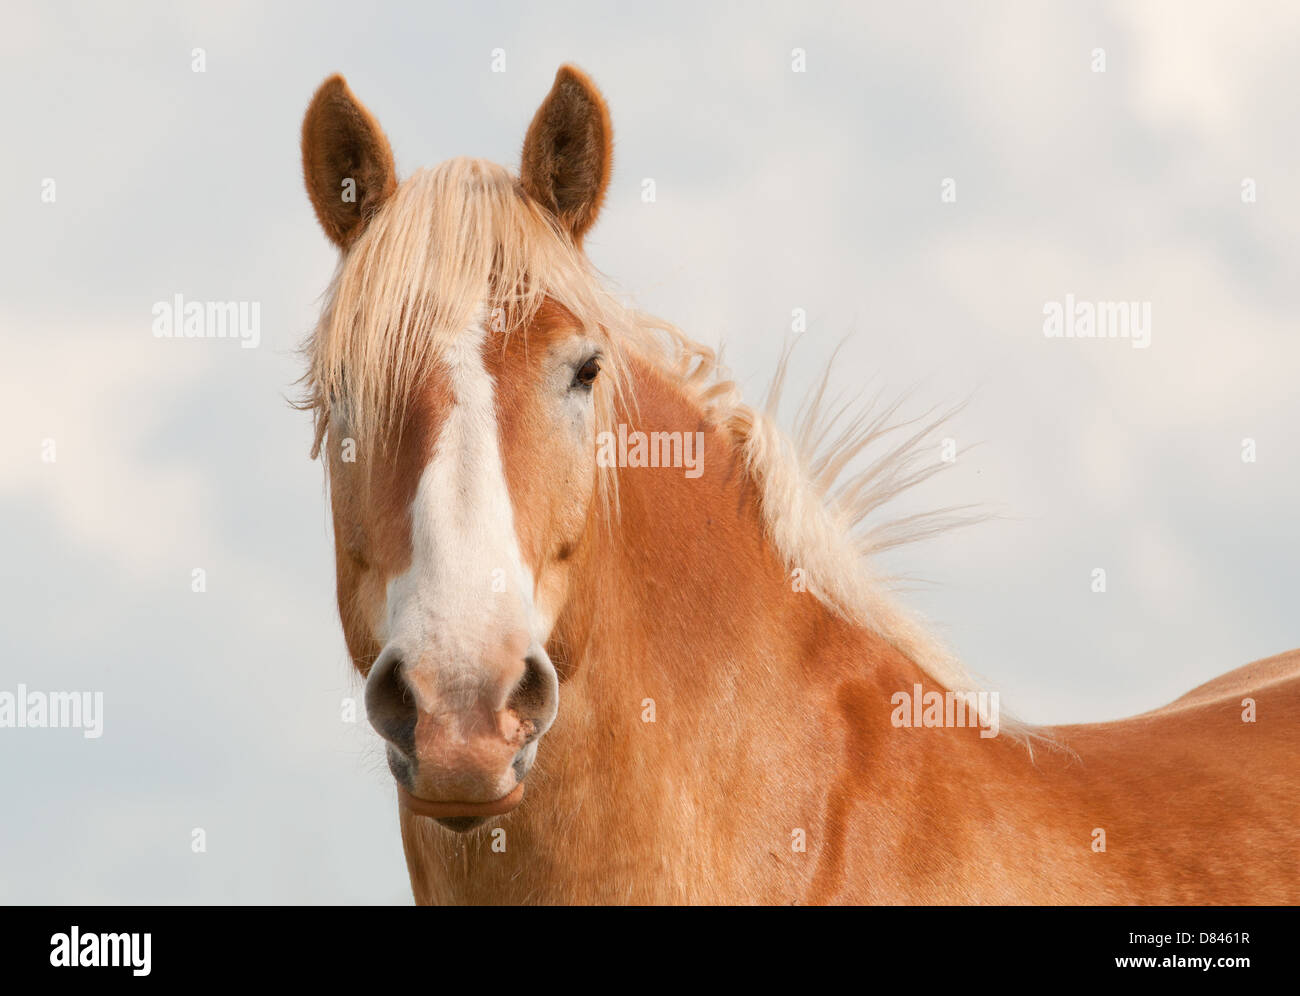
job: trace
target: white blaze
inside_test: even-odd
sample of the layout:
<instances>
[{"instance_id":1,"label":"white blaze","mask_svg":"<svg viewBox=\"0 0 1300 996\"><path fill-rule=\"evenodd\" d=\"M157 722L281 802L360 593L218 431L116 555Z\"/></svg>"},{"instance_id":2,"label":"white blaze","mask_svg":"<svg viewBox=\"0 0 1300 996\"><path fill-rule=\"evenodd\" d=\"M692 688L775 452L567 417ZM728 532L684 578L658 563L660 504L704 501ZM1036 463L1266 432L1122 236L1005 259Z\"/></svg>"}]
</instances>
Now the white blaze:
<instances>
[{"instance_id":1,"label":"white blaze","mask_svg":"<svg viewBox=\"0 0 1300 996\"><path fill-rule=\"evenodd\" d=\"M533 579L521 556L501 454L494 398L495 385L482 360L486 332L481 320L450 342L443 356L452 397L431 458L422 473L411 509L412 560L408 570L388 584L386 637L401 653L421 710L447 710L468 706L488 683L493 683L509 642L526 638L526 645L515 646L514 659L522 663L522 653L539 651L547 637L533 603Z\"/></svg>"}]
</instances>

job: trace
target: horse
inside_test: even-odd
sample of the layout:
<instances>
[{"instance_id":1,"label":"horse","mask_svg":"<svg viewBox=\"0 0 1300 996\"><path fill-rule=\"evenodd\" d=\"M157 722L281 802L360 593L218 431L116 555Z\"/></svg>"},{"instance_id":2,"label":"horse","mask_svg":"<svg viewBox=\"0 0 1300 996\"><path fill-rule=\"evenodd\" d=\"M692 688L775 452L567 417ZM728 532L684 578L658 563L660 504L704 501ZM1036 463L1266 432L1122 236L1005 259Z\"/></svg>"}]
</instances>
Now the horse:
<instances>
[{"instance_id":1,"label":"horse","mask_svg":"<svg viewBox=\"0 0 1300 996\"><path fill-rule=\"evenodd\" d=\"M933 422L827 406L822 382L789 435L776 426L784 365L765 404L747 405L713 352L611 292L582 247L611 181L612 129L607 103L587 74L564 65L526 130L518 174L489 161L459 157L398 181L389 139L339 75L325 79L310 102L300 134L305 188L320 224L341 255L306 353L302 407L314 412L313 459L324 452L335 542L337 597L344 638L392 774L413 899L419 904L1246 904L1300 902L1300 650L1244 666L1155 711L1123 721L1043 728L1003 717L955 659L906 608L872 566L877 552L945 525L924 515L877 526L867 515L932 472L921 449Z\"/></svg>"}]
</instances>

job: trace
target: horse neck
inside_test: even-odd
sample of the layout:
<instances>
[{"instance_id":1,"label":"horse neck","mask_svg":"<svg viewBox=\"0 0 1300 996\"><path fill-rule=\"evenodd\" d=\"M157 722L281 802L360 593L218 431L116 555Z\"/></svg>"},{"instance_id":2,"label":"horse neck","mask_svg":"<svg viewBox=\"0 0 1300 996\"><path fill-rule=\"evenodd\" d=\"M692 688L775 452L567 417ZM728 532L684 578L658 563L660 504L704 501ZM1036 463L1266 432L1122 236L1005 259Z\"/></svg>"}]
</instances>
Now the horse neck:
<instances>
[{"instance_id":1,"label":"horse neck","mask_svg":"<svg viewBox=\"0 0 1300 996\"><path fill-rule=\"evenodd\" d=\"M676 883L716 882L719 896L788 903L794 883L751 862L787 861L794 831L821 823L850 750L865 753L858 766L876 771L897 745L862 741L881 727L862 714L870 709L887 721L891 693L921 679L920 669L879 635L844 619L790 580L785 562L768 540L756 485L737 441L660 373L645 368L637 371L636 404L621 414L628 432L703 432L704 450L701 476L688 478L682 468L623 467L618 470L618 516L593 523L551 646L563 677L560 714L539 755L533 829L565 827L565 834L590 832L592 853L607 853L601 835L615 830L626 852L640 847L646 861L674 864ZM701 900L698 893L641 895L652 901ZM807 887L807 869L791 867L791 876ZM747 847L757 834L770 838L770 845ZM562 820L562 814L579 810L584 821Z\"/></svg>"},{"instance_id":2,"label":"horse neck","mask_svg":"<svg viewBox=\"0 0 1300 996\"><path fill-rule=\"evenodd\" d=\"M934 863L954 851L960 813L984 811L975 796L1006 780L993 761L1012 771L1008 751L966 731L926 730L917 735L891 729L891 695L934 684L908 656L870 628L847 620L789 579L786 564L768 539L757 488L738 441L666 376L640 365L635 368L635 402L619 414L628 432L703 432L703 463L698 478L672 467L619 467L617 516L595 515L573 559L568 597L547 647L562 678L559 715L541 745L523 803L493 835L453 836L403 811L402 826L413 890L419 902L592 903L914 901L948 878Z\"/></svg>"}]
</instances>

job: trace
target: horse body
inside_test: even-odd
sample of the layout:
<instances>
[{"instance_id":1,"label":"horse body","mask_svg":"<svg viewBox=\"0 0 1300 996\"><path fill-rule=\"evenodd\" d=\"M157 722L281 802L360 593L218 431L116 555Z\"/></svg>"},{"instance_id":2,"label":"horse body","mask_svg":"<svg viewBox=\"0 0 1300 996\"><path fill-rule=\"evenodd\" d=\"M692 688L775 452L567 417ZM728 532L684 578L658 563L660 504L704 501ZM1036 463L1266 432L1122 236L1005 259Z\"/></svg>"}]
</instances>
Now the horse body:
<instances>
[{"instance_id":1,"label":"horse body","mask_svg":"<svg viewBox=\"0 0 1300 996\"><path fill-rule=\"evenodd\" d=\"M1232 673L1155 712L1121 722L1047 729L899 725L892 705L901 692L964 689L965 675L883 592L857 555L898 543L910 530L854 531L869 511L931 472L914 464L925 427L840 486L841 473L866 446L894 431L878 419L852 422L821 456L793 448L765 415L742 404L708 351L604 296L580 249L609 183L609 113L589 80L566 66L528 129L520 177L480 161L456 160L398 183L386 137L337 76L318 90L303 126L304 177L319 219L344 256L310 349L309 402L329 465L341 623L398 787L401 834L418 903L1246 903L1297 901L1300 681L1295 652ZM628 437L660 441L665 459L623 458ZM618 430L618 466L600 463L597 440ZM670 440L702 441L688 467L673 461ZM813 408L802 438L832 435Z\"/></svg>"}]
</instances>

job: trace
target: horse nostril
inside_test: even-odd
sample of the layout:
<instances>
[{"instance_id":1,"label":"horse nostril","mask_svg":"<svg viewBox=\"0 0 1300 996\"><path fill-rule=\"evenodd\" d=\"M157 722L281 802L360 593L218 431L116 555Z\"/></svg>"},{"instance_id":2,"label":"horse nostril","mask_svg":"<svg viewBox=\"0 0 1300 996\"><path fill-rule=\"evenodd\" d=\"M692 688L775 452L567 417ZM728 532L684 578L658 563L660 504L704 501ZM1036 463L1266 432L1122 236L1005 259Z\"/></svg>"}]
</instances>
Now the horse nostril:
<instances>
[{"instance_id":1,"label":"horse nostril","mask_svg":"<svg viewBox=\"0 0 1300 996\"><path fill-rule=\"evenodd\" d=\"M384 652L376 662L366 682L365 700L368 717L372 725L381 736L409 756L415 752L415 732L417 715L414 697L402 671L402 660L399 654Z\"/></svg>"},{"instance_id":2,"label":"horse nostril","mask_svg":"<svg viewBox=\"0 0 1300 996\"><path fill-rule=\"evenodd\" d=\"M544 714L553 695L553 679L544 659L536 654L530 654L525 657L525 672L509 696L508 707L525 716Z\"/></svg>"},{"instance_id":3,"label":"horse nostril","mask_svg":"<svg viewBox=\"0 0 1300 996\"><path fill-rule=\"evenodd\" d=\"M530 655L525 658L525 671L510 696L510 705L517 710L531 711L530 707L536 707L540 693L543 687L540 675L540 664L535 656Z\"/></svg>"}]
</instances>

